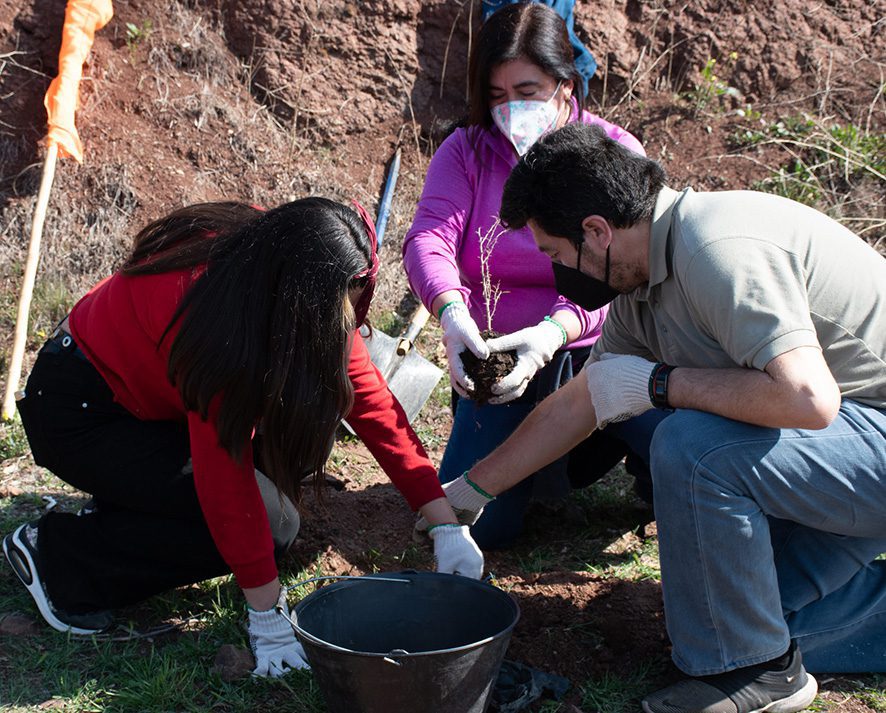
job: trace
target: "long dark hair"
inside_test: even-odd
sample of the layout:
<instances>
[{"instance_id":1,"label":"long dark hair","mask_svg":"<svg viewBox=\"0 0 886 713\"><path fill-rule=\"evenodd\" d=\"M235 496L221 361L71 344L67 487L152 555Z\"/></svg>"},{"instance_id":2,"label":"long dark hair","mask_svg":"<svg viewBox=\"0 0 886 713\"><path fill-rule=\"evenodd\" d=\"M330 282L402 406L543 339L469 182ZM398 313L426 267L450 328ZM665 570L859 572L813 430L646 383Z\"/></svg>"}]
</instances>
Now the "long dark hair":
<instances>
[{"instance_id":1,"label":"long dark hair","mask_svg":"<svg viewBox=\"0 0 886 713\"><path fill-rule=\"evenodd\" d=\"M352 278L366 269L371 260L371 242L361 219L352 209L323 198L305 198L265 212L239 202L208 203L183 208L147 226L136 237L134 249L122 272L133 275L151 274L189 268L202 270L180 303L166 331L181 322L169 354L168 379L177 386L186 407L206 419L213 411L222 448L240 460L257 424L261 422L260 457L264 469L279 490L296 500L301 479L313 473L318 483L337 427L353 403L353 389L346 370L355 323L347 291L363 282Z\"/></svg>"},{"instance_id":2,"label":"long dark hair","mask_svg":"<svg viewBox=\"0 0 886 713\"><path fill-rule=\"evenodd\" d=\"M480 31L469 61L469 107L467 125L491 128L492 122L489 106L489 84L491 72L498 65L521 57L541 68L545 73L559 81L573 81L573 92L580 111L584 106L583 84L574 62L574 55L564 20L552 9L540 3L518 3L504 6L487 19Z\"/></svg>"}]
</instances>

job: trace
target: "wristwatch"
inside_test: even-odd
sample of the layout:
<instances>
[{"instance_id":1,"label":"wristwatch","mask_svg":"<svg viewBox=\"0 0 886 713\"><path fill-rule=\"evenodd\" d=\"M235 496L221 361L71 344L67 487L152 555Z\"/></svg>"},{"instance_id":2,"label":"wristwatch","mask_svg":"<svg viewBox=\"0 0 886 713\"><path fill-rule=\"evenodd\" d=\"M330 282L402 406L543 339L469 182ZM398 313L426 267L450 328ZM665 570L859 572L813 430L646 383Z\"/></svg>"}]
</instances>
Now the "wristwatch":
<instances>
[{"instance_id":1,"label":"wristwatch","mask_svg":"<svg viewBox=\"0 0 886 713\"><path fill-rule=\"evenodd\" d=\"M668 387L669 375L676 367L660 362L654 366L650 376L648 387L650 400L654 407L661 409L666 409L670 408L668 401Z\"/></svg>"}]
</instances>

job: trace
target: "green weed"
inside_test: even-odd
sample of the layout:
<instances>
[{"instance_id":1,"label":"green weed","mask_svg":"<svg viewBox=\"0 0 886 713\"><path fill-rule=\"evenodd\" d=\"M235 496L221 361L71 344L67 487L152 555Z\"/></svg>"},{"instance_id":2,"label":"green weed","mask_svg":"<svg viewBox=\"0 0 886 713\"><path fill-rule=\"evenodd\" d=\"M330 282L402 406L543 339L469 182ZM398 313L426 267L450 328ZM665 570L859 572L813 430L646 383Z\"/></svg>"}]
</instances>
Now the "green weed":
<instances>
[{"instance_id":1,"label":"green weed","mask_svg":"<svg viewBox=\"0 0 886 713\"><path fill-rule=\"evenodd\" d=\"M59 280L55 280L41 276L34 285L28 317L28 339L30 347L38 347L45 339L59 321L69 312L75 301L69 288ZM14 278L16 289L0 293L0 324L8 326L10 336L16 323L20 295L21 277ZM8 354L2 354L0 358L0 363L6 370Z\"/></svg>"},{"instance_id":2,"label":"green weed","mask_svg":"<svg viewBox=\"0 0 886 713\"><path fill-rule=\"evenodd\" d=\"M133 58L138 47L148 39L153 32L153 23L151 19L145 19L140 26L131 22L126 23L125 41L130 53L130 57Z\"/></svg>"},{"instance_id":3,"label":"green weed","mask_svg":"<svg viewBox=\"0 0 886 713\"><path fill-rule=\"evenodd\" d=\"M782 196L817 208L843 223L853 231L875 244L882 241L886 223L886 134L866 131L853 124L829 124L804 114L769 122L761 119L741 128L730 137L731 143L739 150L776 146L783 151L784 159L780 165L770 167L770 175L753 185L754 189Z\"/></svg>"},{"instance_id":4,"label":"green weed","mask_svg":"<svg viewBox=\"0 0 886 713\"><path fill-rule=\"evenodd\" d=\"M438 427L432 425L428 425L421 423L414 423L413 427L420 440L427 449L436 448L445 444L448 434L441 434Z\"/></svg>"},{"instance_id":5,"label":"green weed","mask_svg":"<svg viewBox=\"0 0 886 713\"><path fill-rule=\"evenodd\" d=\"M853 697L866 705L874 711L882 712L886 712L886 675L880 674L864 678L866 680L849 679L845 681L849 690L843 692L849 693L851 691Z\"/></svg>"},{"instance_id":6,"label":"green weed","mask_svg":"<svg viewBox=\"0 0 886 713\"><path fill-rule=\"evenodd\" d=\"M709 58L700 72L700 80L685 96L693 108L696 116L706 110L721 110L720 100L726 97L740 97L740 92L734 87L725 82L717 73L717 59ZM730 64L734 63L738 56L737 52L731 52L727 57L723 65L724 69L728 68Z\"/></svg>"},{"instance_id":7,"label":"green weed","mask_svg":"<svg viewBox=\"0 0 886 713\"><path fill-rule=\"evenodd\" d=\"M449 379L444 375L435 387L429 398L429 403L435 405L443 410L451 408L452 396L452 388Z\"/></svg>"},{"instance_id":8,"label":"green weed","mask_svg":"<svg viewBox=\"0 0 886 713\"><path fill-rule=\"evenodd\" d=\"M554 547L547 545L535 548L524 554L517 554L517 560L519 569L527 573L535 574L547 571L562 562L563 554Z\"/></svg>"},{"instance_id":9,"label":"green weed","mask_svg":"<svg viewBox=\"0 0 886 713\"><path fill-rule=\"evenodd\" d=\"M29 447L26 435L20 420L16 414L13 418L7 421L0 422L0 462L10 458L17 458L27 453Z\"/></svg>"},{"instance_id":10,"label":"green weed","mask_svg":"<svg viewBox=\"0 0 886 713\"><path fill-rule=\"evenodd\" d=\"M371 322L373 331L376 329L390 336L398 336L405 326L405 322L401 316L395 311L387 311L377 315L373 315Z\"/></svg>"},{"instance_id":11,"label":"green weed","mask_svg":"<svg viewBox=\"0 0 886 713\"><path fill-rule=\"evenodd\" d=\"M73 306L76 300L69 288L59 280L51 279L40 281L35 285L30 313L31 336L41 343L46 339L58 323L66 316Z\"/></svg>"}]
</instances>

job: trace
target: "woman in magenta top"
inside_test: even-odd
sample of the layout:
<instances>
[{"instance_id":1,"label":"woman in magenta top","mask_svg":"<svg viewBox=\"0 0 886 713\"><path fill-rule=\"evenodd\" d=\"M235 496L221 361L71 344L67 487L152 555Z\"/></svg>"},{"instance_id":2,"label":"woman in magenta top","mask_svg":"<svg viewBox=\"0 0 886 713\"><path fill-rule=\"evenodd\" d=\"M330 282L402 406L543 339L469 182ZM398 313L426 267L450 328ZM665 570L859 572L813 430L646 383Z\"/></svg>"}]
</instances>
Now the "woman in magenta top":
<instances>
[{"instance_id":1,"label":"woman in magenta top","mask_svg":"<svg viewBox=\"0 0 886 713\"><path fill-rule=\"evenodd\" d=\"M311 475L318 485L340 420L345 416L412 507L436 525L432 531L439 570L480 577L483 557L448 505L428 457L377 369L356 329L366 316L377 271L374 230L365 213L322 198L307 198L265 212L241 203L210 203L183 208L143 228L124 267L85 294L41 350L18 407L36 462L94 497L89 513L50 512L34 523L24 524L4 539L4 552L50 626L85 635L107 628L113 620L109 611L171 588L233 572L249 606L249 633L259 675L275 675L306 664L289 622L273 609L281 592L275 559L293 543L299 522L295 505L301 480Z\"/></svg>"},{"instance_id":2,"label":"woman in magenta top","mask_svg":"<svg viewBox=\"0 0 886 713\"><path fill-rule=\"evenodd\" d=\"M535 403L555 389L580 366L600 332L607 308L589 313L558 294L549 259L538 251L530 230L505 231L496 222L504 184L517 160L543 132L577 121L601 125L610 137L644 155L640 142L627 131L584 110L584 98L565 24L556 12L541 4L511 4L494 13L481 29L470 59L470 104L466 125L448 136L433 156L414 221L404 240L403 257L410 284L425 306L441 319L455 400L453 431L439 471L442 483L452 482L509 436ZM490 502L471 532L484 548L506 547L521 530L525 508L533 493L538 497L563 495L571 485L583 485L598 479L626 454L625 444L611 434L599 433L580 446L583 458L558 464ZM492 351L517 350L517 366L493 387L494 396L484 405L470 398L474 386L462 367L460 353L467 349L483 359ZM500 292L491 324L487 323L482 282L480 242L489 236L498 236L488 259L491 286ZM479 332L489 328L505 336L485 343ZM470 483L453 483L452 487L470 487Z\"/></svg>"}]
</instances>

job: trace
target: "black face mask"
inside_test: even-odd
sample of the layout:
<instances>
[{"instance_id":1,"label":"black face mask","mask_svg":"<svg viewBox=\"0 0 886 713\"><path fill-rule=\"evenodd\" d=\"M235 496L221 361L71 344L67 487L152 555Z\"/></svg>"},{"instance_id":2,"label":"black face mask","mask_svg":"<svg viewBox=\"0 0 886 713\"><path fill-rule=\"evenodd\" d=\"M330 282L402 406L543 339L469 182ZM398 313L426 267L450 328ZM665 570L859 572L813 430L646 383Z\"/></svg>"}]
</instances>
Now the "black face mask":
<instances>
[{"instance_id":1,"label":"black face mask","mask_svg":"<svg viewBox=\"0 0 886 713\"><path fill-rule=\"evenodd\" d=\"M604 280L599 280L582 273L578 267L571 268L558 263L552 263L555 281L555 286L559 293L585 310L592 311L599 309L613 301L620 293L609 285L610 263L609 249L607 246ZM582 243L579 244L577 265L580 265Z\"/></svg>"}]
</instances>

